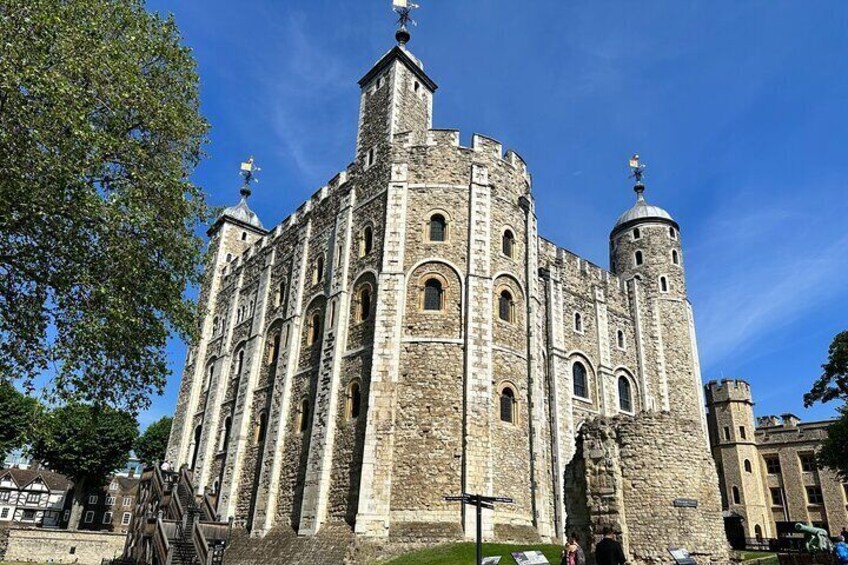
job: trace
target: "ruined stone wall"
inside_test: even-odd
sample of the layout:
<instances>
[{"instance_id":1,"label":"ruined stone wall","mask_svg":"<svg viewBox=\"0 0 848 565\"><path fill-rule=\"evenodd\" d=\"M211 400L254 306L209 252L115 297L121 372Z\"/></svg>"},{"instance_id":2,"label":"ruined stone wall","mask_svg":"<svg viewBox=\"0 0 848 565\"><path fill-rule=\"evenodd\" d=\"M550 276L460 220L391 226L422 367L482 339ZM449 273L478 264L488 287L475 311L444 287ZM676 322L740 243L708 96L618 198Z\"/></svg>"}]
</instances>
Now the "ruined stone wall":
<instances>
[{"instance_id":1,"label":"ruined stone wall","mask_svg":"<svg viewBox=\"0 0 848 565\"><path fill-rule=\"evenodd\" d=\"M697 559L726 563L728 559L716 474L712 459L700 441L681 441L677 438L698 438L700 422L683 419L669 413L643 413L634 417L620 416L611 419L601 418L584 424L579 439L582 443L582 460L572 462L572 474L582 470L585 478L585 498L581 499L578 489L572 490L569 499L575 507L575 529L586 528L583 532L594 543L605 525L621 533L625 551L633 563L668 563L668 546L685 547ZM698 503L696 508L676 506L674 500L693 499ZM588 524L580 523L588 514ZM580 506L585 500L585 509Z\"/></svg>"}]
</instances>

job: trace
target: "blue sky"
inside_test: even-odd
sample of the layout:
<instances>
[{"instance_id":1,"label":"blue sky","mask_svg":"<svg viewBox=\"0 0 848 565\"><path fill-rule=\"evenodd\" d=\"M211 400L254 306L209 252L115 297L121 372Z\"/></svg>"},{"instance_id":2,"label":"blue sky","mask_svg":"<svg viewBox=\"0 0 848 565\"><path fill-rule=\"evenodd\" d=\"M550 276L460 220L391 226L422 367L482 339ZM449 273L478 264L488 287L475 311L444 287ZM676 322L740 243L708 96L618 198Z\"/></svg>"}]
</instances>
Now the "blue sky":
<instances>
[{"instance_id":1,"label":"blue sky","mask_svg":"<svg viewBox=\"0 0 848 565\"><path fill-rule=\"evenodd\" d=\"M757 415L793 411L807 421L831 416L834 405L804 410L801 398L819 372L832 336L848 327L848 158L848 2L721 1L588 2L489 0L422 0L410 47L440 87L434 99L435 127L460 129L464 145L475 131L494 137L524 156L532 172L541 234L602 266L608 266L608 234L617 216L633 203L626 158L638 151L647 165L647 200L667 208L681 225L690 296L694 305L704 379L740 377L754 385ZM199 63L204 113L213 125L207 159L194 175L215 206L237 201L239 160L253 153L263 170L250 204L267 226L273 226L345 166L353 157L358 101L357 81L393 43L393 19L388 0L302 1L149 0L150 9L173 13ZM142 418L142 425L174 410L185 346L174 339L168 347L173 373L166 392Z\"/></svg>"}]
</instances>

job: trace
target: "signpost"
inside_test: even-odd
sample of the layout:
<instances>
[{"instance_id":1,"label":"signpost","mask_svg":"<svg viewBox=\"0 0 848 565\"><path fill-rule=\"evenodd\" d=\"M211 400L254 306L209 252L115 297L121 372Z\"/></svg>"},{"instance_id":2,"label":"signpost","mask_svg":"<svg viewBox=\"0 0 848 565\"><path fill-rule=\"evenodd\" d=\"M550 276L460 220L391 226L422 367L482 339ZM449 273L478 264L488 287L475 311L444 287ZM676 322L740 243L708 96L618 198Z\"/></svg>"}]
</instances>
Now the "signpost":
<instances>
[{"instance_id":1,"label":"signpost","mask_svg":"<svg viewBox=\"0 0 848 565\"><path fill-rule=\"evenodd\" d=\"M502 503L513 504L515 500L505 497L493 497L476 494L463 493L461 496L446 496L442 498L449 502L461 502L464 504L474 505L476 508L476 565L483 565L482 552L482 508L493 510L495 503Z\"/></svg>"}]
</instances>

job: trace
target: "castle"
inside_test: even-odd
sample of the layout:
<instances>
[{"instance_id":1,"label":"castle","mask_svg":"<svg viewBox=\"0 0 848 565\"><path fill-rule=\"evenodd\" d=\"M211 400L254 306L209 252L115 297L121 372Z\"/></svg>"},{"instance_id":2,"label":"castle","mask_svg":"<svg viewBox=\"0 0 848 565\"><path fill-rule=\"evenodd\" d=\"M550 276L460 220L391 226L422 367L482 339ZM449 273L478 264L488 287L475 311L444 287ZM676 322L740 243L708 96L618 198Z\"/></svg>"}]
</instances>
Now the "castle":
<instances>
[{"instance_id":1,"label":"castle","mask_svg":"<svg viewBox=\"0 0 848 565\"><path fill-rule=\"evenodd\" d=\"M749 383L738 379L725 379L720 381L711 381L705 386L708 412L708 424L713 454L717 464L724 508L733 525L728 532L733 542L746 538L762 539L787 537L795 533L795 523L809 523L828 530L835 535L848 526L848 483L842 482L833 470L816 466L815 454L827 436L827 428L833 421L801 422L795 414L787 413L779 417L772 415L754 418L752 393Z\"/></svg>"},{"instance_id":2,"label":"castle","mask_svg":"<svg viewBox=\"0 0 848 565\"><path fill-rule=\"evenodd\" d=\"M609 272L539 236L529 170L521 156L489 138L474 134L470 148L459 145L459 132L432 128L435 83L407 47L408 34L402 28L393 47L362 77L355 161L281 223L267 230L247 204L247 185L238 204L225 210L209 230L210 257L198 299L203 315L200 340L188 351L167 457L175 465L193 468L194 488L212 499L221 517L231 517L255 539L281 527L309 537L330 525L343 524L359 539L449 539L475 536L475 514L442 497L467 492L513 498L514 502L483 511L483 535L489 539L562 539L566 531L584 531L584 540L608 524L619 531L633 563L667 562L669 544L721 561L727 559L715 468L710 456L693 315L687 297L681 229L667 211L646 202L640 181L635 204L617 219L610 234Z\"/></svg>"}]
</instances>

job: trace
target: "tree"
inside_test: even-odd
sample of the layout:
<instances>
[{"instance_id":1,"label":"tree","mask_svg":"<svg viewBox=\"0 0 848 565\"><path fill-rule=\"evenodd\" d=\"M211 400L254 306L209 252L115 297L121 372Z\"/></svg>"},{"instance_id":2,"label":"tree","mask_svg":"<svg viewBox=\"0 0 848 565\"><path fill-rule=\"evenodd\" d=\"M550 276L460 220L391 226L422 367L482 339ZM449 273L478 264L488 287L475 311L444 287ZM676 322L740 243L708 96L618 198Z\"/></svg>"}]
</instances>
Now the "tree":
<instances>
[{"instance_id":1,"label":"tree","mask_svg":"<svg viewBox=\"0 0 848 565\"><path fill-rule=\"evenodd\" d=\"M33 425L37 421L41 406L37 400L18 391L12 384L0 381L0 414L2 414L2 425L0 425L0 461L2 461L10 451L25 446L30 439Z\"/></svg>"},{"instance_id":2,"label":"tree","mask_svg":"<svg viewBox=\"0 0 848 565\"><path fill-rule=\"evenodd\" d=\"M197 228L209 218L202 191L188 178L201 157L208 126L199 111L198 74L189 48L183 46L174 20L145 11L142 0L11 0L0 3L0 265L0 379L33 387L36 377L51 369L51 384L46 391L50 400L106 403L135 411L149 406L150 393L162 393L167 373L165 342L172 330L189 339L196 327L194 308L184 295L185 286L199 282L203 255Z\"/></svg>"},{"instance_id":3,"label":"tree","mask_svg":"<svg viewBox=\"0 0 848 565\"><path fill-rule=\"evenodd\" d=\"M150 425L137 439L135 445L135 451L136 455L143 463L152 464L157 461L164 461L166 451L171 429L173 417L165 416Z\"/></svg>"},{"instance_id":4,"label":"tree","mask_svg":"<svg viewBox=\"0 0 848 565\"><path fill-rule=\"evenodd\" d=\"M840 417L828 427L828 436L817 455L819 465L830 468L838 474L842 480L848 481L848 331L843 331L835 336L829 348L827 362L822 365L823 373L815 382L810 392L804 395L804 404L808 407L818 401L824 403L833 400L842 400L843 404L839 409Z\"/></svg>"},{"instance_id":5,"label":"tree","mask_svg":"<svg viewBox=\"0 0 848 565\"><path fill-rule=\"evenodd\" d=\"M107 476L125 464L138 433L138 428L134 416L127 412L104 406L75 403L70 403L51 411L43 417L35 432L31 450L33 455L47 465L50 469L65 475L74 481L72 509L68 529L77 529L83 506L82 501L86 488L102 485Z\"/></svg>"}]
</instances>

